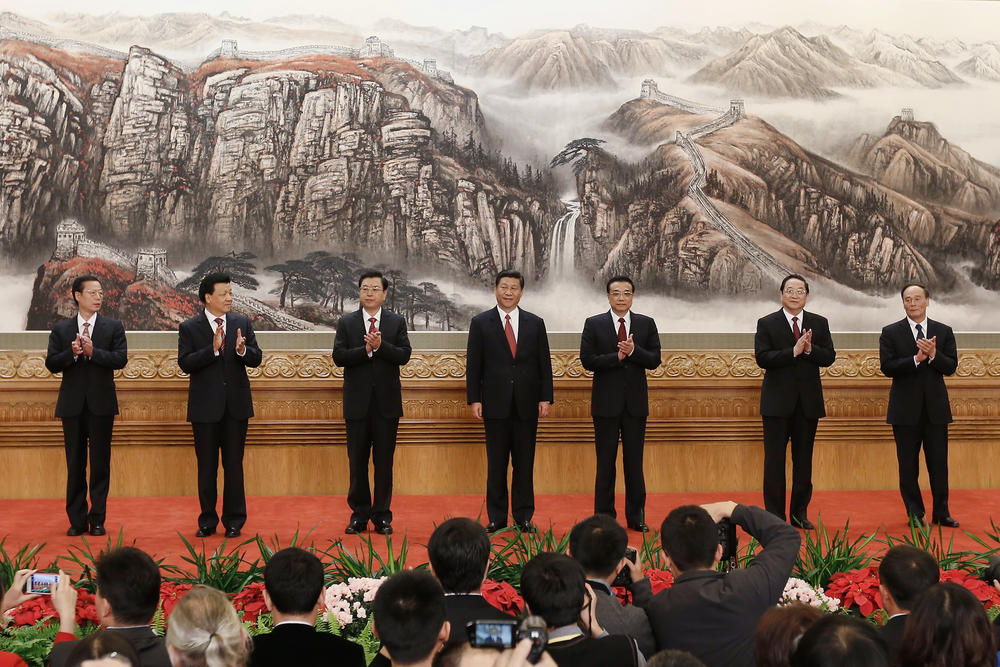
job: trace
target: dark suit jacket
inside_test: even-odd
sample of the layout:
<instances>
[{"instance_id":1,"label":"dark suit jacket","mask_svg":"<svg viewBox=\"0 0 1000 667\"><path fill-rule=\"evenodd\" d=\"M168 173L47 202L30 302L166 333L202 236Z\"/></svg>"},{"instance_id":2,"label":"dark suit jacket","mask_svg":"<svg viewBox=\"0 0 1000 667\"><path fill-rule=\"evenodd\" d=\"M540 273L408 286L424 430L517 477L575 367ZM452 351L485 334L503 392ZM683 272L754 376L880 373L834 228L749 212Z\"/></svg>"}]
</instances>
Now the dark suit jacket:
<instances>
[{"instance_id":1,"label":"dark suit jacket","mask_svg":"<svg viewBox=\"0 0 1000 667\"><path fill-rule=\"evenodd\" d=\"M512 358L499 313L495 307L477 315L471 320L467 346L467 403L482 402L484 418L506 418L517 415L524 419L537 418L539 401L553 402L553 384L550 352L544 322L540 317L521 309L519 315L519 326L516 350L516 358Z\"/></svg>"},{"instance_id":2,"label":"dark suit jacket","mask_svg":"<svg viewBox=\"0 0 1000 667\"><path fill-rule=\"evenodd\" d=\"M262 353L257 344L252 325L247 317L232 313L226 314L225 335L225 346L217 357L213 349L213 329L204 312L198 315L180 324L178 340L178 364L182 370L190 375L188 402L187 421L207 423L220 421L227 410L233 419L247 419L253 416L251 389L245 367L258 367L262 360ZM245 356L240 357L235 350L237 329L241 331L246 340Z\"/></svg>"},{"instance_id":3,"label":"dark suit jacket","mask_svg":"<svg viewBox=\"0 0 1000 667\"><path fill-rule=\"evenodd\" d=\"M659 650L674 649L689 651L705 663L714 667L753 667L753 637L760 616L780 599L795 562L801 539L796 529L761 508L738 505L731 519L764 545L749 568L730 571L726 574L707 570L689 571L677 577L672 587L654 595L646 608Z\"/></svg>"},{"instance_id":4,"label":"dark suit jacket","mask_svg":"<svg viewBox=\"0 0 1000 667\"><path fill-rule=\"evenodd\" d=\"M119 414L113 370L125 368L127 361L127 343L124 329L120 321L97 314L91 336L94 348L92 358L88 359L81 355L75 360L70 345L79 333L79 329L76 316L56 323L51 330L45 364L50 373L63 373L58 396L55 417L72 417L81 415L85 400L90 413L105 416Z\"/></svg>"},{"instance_id":5,"label":"dark suit jacket","mask_svg":"<svg viewBox=\"0 0 1000 667\"><path fill-rule=\"evenodd\" d=\"M955 338L952 329L946 325L927 318L925 335L929 338L937 336L936 353L933 361L925 360L918 365L914 364L913 357L918 351L915 340L906 318L883 328L880 338L880 364L882 373L892 378L886 423L896 425L917 425L924 409L928 420L932 424L947 424L953 420L944 376L954 374L958 364L958 356Z\"/></svg>"},{"instance_id":6,"label":"dark suit jacket","mask_svg":"<svg viewBox=\"0 0 1000 667\"><path fill-rule=\"evenodd\" d=\"M368 358L364 337L368 329L367 315L361 309L341 317L337 325L332 355L336 364L345 368L343 388L343 411L345 419L359 419L368 416L370 400L374 392L379 413L384 417L397 418L403 416L399 368L407 363L412 353L404 317L382 308L379 326L382 336L382 342L379 348Z\"/></svg>"},{"instance_id":7,"label":"dark suit jacket","mask_svg":"<svg viewBox=\"0 0 1000 667\"><path fill-rule=\"evenodd\" d=\"M618 359L617 320L608 312L588 318L585 322L581 339L580 356L583 367L594 372L591 402L591 415L595 417L616 417L626 412L634 416L648 416L648 390L645 370L657 368L661 362L661 349L656 324L652 318L632 312L630 332L635 346L633 353L622 360Z\"/></svg>"},{"instance_id":8,"label":"dark suit jacket","mask_svg":"<svg viewBox=\"0 0 1000 667\"><path fill-rule=\"evenodd\" d=\"M156 635L149 626L117 629L139 654L141 667L172 667L163 638ZM56 637L54 645L49 657L51 667L64 667L72 650L79 641L75 639L68 639L72 636L65 633L59 633Z\"/></svg>"},{"instance_id":9,"label":"dark suit jacket","mask_svg":"<svg viewBox=\"0 0 1000 667\"><path fill-rule=\"evenodd\" d=\"M488 603L481 595L476 594L466 595L449 595L445 597L446 618L451 624L451 632L447 643L463 643L468 641L466 626L468 622L478 620L512 620L513 618Z\"/></svg>"},{"instance_id":10,"label":"dark suit jacket","mask_svg":"<svg viewBox=\"0 0 1000 667\"><path fill-rule=\"evenodd\" d=\"M805 417L815 419L826 416L819 368L830 366L835 361L836 355L827 320L823 317L806 311L801 312L801 331L812 329L812 352L794 357L793 350L796 341L783 311L779 310L759 319L755 336L755 356L758 366L766 370L761 389L760 414L766 417L791 417L798 402Z\"/></svg>"},{"instance_id":11,"label":"dark suit jacket","mask_svg":"<svg viewBox=\"0 0 1000 667\"><path fill-rule=\"evenodd\" d=\"M908 614L904 614L889 619L884 626L880 627L880 634L885 641L889 650L889 654L890 662L895 663L900 648Z\"/></svg>"},{"instance_id":12,"label":"dark suit jacket","mask_svg":"<svg viewBox=\"0 0 1000 667\"><path fill-rule=\"evenodd\" d=\"M326 632L318 632L314 627L296 623L285 623L275 627L271 632L253 637L254 649L249 663L251 667L284 667L288 666L303 667L362 667L366 665L364 651L359 644Z\"/></svg>"}]
</instances>

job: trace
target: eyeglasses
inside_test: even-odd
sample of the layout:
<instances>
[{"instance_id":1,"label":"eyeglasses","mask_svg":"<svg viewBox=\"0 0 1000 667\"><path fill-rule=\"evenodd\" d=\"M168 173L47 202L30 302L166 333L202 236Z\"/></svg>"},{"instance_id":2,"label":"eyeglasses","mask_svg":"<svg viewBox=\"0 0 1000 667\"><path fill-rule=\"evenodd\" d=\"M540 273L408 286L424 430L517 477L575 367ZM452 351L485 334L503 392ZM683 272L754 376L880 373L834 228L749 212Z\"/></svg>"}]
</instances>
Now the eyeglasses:
<instances>
[{"instance_id":1,"label":"eyeglasses","mask_svg":"<svg viewBox=\"0 0 1000 667\"><path fill-rule=\"evenodd\" d=\"M617 298L618 297L631 297L633 293L630 291L619 291L615 290L610 292L610 296Z\"/></svg>"},{"instance_id":2,"label":"eyeglasses","mask_svg":"<svg viewBox=\"0 0 1000 667\"><path fill-rule=\"evenodd\" d=\"M360 292L367 293L377 293L383 291L383 287L376 287L364 286L360 288Z\"/></svg>"},{"instance_id":3,"label":"eyeglasses","mask_svg":"<svg viewBox=\"0 0 1000 667\"><path fill-rule=\"evenodd\" d=\"M797 296L802 296L808 293L805 289L784 289L783 293L790 296L794 295Z\"/></svg>"},{"instance_id":4,"label":"eyeglasses","mask_svg":"<svg viewBox=\"0 0 1000 667\"><path fill-rule=\"evenodd\" d=\"M103 290L96 290L92 289L90 290L85 290L83 293L89 296L94 297L103 297Z\"/></svg>"}]
</instances>

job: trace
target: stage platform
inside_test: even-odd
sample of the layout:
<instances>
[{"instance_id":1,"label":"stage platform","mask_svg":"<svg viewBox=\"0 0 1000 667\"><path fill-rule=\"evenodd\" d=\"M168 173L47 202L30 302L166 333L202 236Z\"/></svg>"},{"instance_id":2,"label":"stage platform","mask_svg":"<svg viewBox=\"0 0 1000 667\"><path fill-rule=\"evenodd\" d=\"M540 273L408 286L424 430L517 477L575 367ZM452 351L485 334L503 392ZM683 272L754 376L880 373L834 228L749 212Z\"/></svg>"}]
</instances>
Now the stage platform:
<instances>
[{"instance_id":1,"label":"stage platform","mask_svg":"<svg viewBox=\"0 0 1000 667\"><path fill-rule=\"evenodd\" d=\"M185 547L178 532L200 549L202 542L209 553L223 541L221 535L201 541L194 538L198 508L197 497L110 497L106 527L113 540L123 527L125 542L139 547L170 564L181 565ZM230 546L259 534L269 541L276 535L281 546L287 546L297 528L301 534L311 530L310 540L323 549L333 540L342 539L348 549L360 545L360 538L342 534L350 514L344 496L256 496L248 498L248 521L239 540L229 540ZM899 494L895 491L817 491L810 506L810 517L815 523L821 515L830 533L849 522L851 536L873 533L899 535L908 531ZM486 524L483 495L464 494L460 495L398 495L393 498L394 526L393 544L397 552L405 535L409 546L407 565L411 567L427 562L425 545L435 525L452 515L478 518ZM0 537L7 536L6 549L10 554L23 544L45 543L40 560L44 565L57 555L66 554L70 545L83 545L83 539L66 537L67 522L63 499L6 500L0 500ZM964 531L980 536L993 546L1000 546L986 537L992 516L1000 520L1000 490L965 490L951 490L951 513L962 523L961 529L942 529L945 545L953 537L955 549L983 550ZM543 530L551 525L558 536L567 533L574 523L592 514L592 494L548 494L536 496L535 522ZM682 504L732 500L747 504L762 504L760 492L650 493L647 503L647 523L656 528L671 508ZM385 553L385 540L380 534L368 533L381 552ZM107 543L107 538L86 538L95 551ZM640 543L641 535L630 531L630 543ZM258 555L255 545L244 546L252 557ZM625 500L619 495L617 502L620 513ZM925 502L930 512L930 494L925 492ZM873 543L874 550L879 553L885 547Z\"/></svg>"}]
</instances>

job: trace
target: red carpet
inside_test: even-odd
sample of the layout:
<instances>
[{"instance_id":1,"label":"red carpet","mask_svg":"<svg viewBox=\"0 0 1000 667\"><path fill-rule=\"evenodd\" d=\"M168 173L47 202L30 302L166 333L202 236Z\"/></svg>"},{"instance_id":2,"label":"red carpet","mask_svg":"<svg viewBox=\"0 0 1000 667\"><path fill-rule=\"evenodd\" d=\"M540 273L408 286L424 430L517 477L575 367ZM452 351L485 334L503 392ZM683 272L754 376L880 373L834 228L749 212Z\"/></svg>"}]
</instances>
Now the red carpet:
<instances>
[{"instance_id":1,"label":"red carpet","mask_svg":"<svg viewBox=\"0 0 1000 667\"><path fill-rule=\"evenodd\" d=\"M152 498L110 498L106 528L113 539L123 527L125 540L170 563L181 564L180 556L185 550L178 531L198 547L202 541L194 538L199 503L194 497ZM327 547L332 539L342 539L350 549L361 543L358 537L342 535L350 514L343 496L297 496L293 497L253 497L248 499L248 519L241 540L259 534L269 541L276 534L281 546L287 546L297 528L302 534L312 529L310 540L320 547ZM885 531L896 536L907 531L901 500L896 491L816 491L809 511L814 522L821 516L830 533L843 527L849 519L851 536ZM46 543L41 560L44 565L56 555L65 554L70 545L82 545L82 540L64 535L68 526L62 499L41 500L0 500L0 537L7 536L5 548L10 555L23 544ZM477 495L429 496L394 496L393 544L397 551L404 536L408 537L410 548L407 564L411 566L426 562L426 543L435 524L450 516L479 517L485 525L484 497ZM950 502L953 516L961 522L961 529L943 529L945 544L953 536L955 549L985 550L964 533L968 531L999 547L986 537L993 513L1000 522L1000 490L952 490ZM589 494L537 495L535 522L543 530L551 525L559 535L566 533L576 521L591 514L593 497ZM650 494L647 501L647 521L655 529L669 510L680 504L709 502L728 499L750 504L761 504L760 493L725 493ZM87 538L95 551L106 543L106 538ZM203 541L212 550L222 541L221 535ZM384 537L373 533L369 534L384 554ZM637 533L629 533L632 543L642 540ZM619 513L624 505L623 497L618 496ZM256 556L256 548L249 544L250 556ZM925 493L925 503L930 507L929 493Z\"/></svg>"}]
</instances>

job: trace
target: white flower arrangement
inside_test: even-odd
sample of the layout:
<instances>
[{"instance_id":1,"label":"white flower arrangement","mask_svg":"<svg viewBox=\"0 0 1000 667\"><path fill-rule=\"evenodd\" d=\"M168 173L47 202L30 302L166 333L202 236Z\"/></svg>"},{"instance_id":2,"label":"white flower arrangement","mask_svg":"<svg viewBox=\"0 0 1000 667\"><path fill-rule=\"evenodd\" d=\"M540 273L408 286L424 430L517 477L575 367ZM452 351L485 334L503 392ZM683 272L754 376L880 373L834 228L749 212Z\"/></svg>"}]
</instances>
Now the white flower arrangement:
<instances>
[{"instance_id":1,"label":"white flower arrangement","mask_svg":"<svg viewBox=\"0 0 1000 667\"><path fill-rule=\"evenodd\" d=\"M800 602L823 610L832 613L839 609L840 603L838 599L827 596L822 587L814 587L802 579L791 577L786 584L778 604L779 606L789 604L793 602Z\"/></svg>"},{"instance_id":2,"label":"white flower arrangement","mask_svg":"<svg viewBox=\"0 0 1000 667\"><path fill-rule=\"evenodd\" d=\"M350 578L344 583L336 583L327 588L325 594L325 607L328 621L332 624L336 623L344 635L357 634L367 623L376 592L386 578Z\"/></svg>"}]
</instances>

